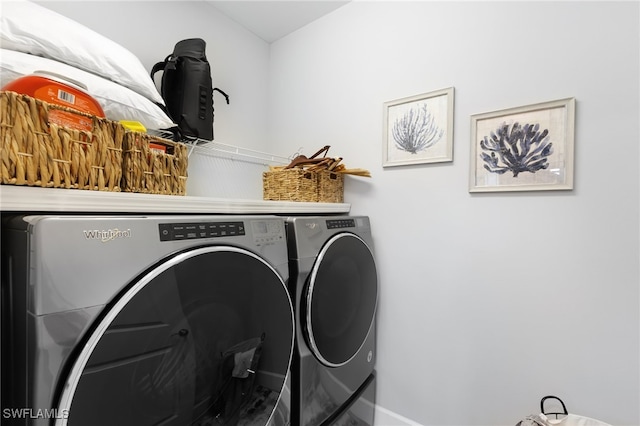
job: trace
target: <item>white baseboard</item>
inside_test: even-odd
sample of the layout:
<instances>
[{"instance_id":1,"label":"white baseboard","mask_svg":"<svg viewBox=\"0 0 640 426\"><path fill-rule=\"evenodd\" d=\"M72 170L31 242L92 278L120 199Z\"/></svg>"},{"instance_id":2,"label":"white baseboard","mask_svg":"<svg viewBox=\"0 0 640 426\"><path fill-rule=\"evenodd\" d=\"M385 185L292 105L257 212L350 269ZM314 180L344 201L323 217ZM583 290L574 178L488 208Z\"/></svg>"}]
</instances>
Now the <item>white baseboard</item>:
<instances>
[{"instance_id":1,"label":"white baseboard","mask_svg":"<svg viewBox=\"0 0 640 426\"><path fill-rule=\"evenodd\" d=\"M407 418L383 407L376 405L375 408L374 426L422 426L421 424Z\"/></svg>"}]
</instances>

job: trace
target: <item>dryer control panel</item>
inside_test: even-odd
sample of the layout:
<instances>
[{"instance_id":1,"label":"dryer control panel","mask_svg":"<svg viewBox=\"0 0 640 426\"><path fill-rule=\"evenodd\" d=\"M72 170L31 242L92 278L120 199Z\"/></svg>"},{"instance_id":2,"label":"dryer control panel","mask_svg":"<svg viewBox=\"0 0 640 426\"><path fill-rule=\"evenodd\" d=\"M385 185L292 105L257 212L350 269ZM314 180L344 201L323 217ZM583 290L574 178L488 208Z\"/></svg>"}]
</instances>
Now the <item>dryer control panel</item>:
<instances>
[{"instance_id":1,"label":"dryer control panel","mask_svg":"<svg viewBox=\"0 0 640 426\"><path fill-rule=\"evenodd\" d=\"M350 228L356 227L355 220L353 219L331 219L333 220L328 220L326 221L327 229L331 229Z\"/></svg>"},{"instance_id":2,"label":"dryer control panel","mask_svg":"<svg viewBox=\"0 0 640 426\"><path fill-rule=\"evenodd\" d=\"M245 235L245 229L244 222L240 221L235 221L231 222L211 222L177 223L159 223L160 241L171 241L193 239L222 237L237 236Z\"/></svg>"},{"instance_id":3,"label":"dryer control panel","mask_svg":"<svg viewBox=\"0 0 640 426\"><path fill-rule=\"evenodd\" d=\"M284 229L283 222L279 220L255 220L251 222L254 241L258 245L266 245L281 241L284 241Z\"/></svg>"}]
</instances>

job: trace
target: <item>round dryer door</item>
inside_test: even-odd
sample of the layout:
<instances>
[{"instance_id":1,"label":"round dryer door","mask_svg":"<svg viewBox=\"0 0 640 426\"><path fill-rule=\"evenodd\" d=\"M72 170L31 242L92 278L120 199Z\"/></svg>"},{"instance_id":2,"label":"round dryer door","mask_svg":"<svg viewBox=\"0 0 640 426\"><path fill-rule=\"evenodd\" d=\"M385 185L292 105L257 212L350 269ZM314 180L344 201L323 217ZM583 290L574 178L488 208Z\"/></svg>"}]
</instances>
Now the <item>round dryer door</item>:
<instances>
[{"instance_id":1,"label":"round dryer door","mask_svg":"<svg viewBox=\"0 0 640 426\"><path fill-rule=\"evenodd\" d=\"M346 364L356 355L364 343L372 327L374 321L378 295L377 272L372 251L363 240L354 234L341 233L334 236L325 244L314 263L306 289L305 300L306 331L311 350L318 359L327 366L336 367Z\"/></svg>"},{"instance_id":2,"label":"round dryer door","mask_svg":"<svg viewBox=\"0 0 640 426\"><path fill-rule=\"evenodd\" d=\"M181 253L166 260L134 282L107 308L91 330L70 368L59 398L59 412L68 413L55 425L104 426L149 425L193 425L266 424L271 416L281 416L279 402L289 367L293 348L294 326L291 302L282 278L266 261L248 251L231 247L204 247Z\"/></svg>"}]
</instances>

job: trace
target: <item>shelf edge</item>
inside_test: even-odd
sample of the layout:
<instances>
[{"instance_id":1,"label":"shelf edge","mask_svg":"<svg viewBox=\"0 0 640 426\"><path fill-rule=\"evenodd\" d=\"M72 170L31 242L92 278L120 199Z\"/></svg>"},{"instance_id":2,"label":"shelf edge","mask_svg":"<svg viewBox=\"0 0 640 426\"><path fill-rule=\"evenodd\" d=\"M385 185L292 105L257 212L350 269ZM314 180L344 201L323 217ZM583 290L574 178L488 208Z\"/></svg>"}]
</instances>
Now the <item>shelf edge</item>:
<instances>
[{"instance_id":1,"label":"shelf edge","mask_svg":"<svg viewBox=\"0 0 640 426\"><path fill-rule=\"evenodd\" d=\"M350 203L319 203L210 198L206 197L161 195L117 192L106 192L70 189L0 185L0 210L4 212L16 211L61 212L140 213L186 213L235 214L305 214L350 213Z\"/></svg>"}]
</instances>

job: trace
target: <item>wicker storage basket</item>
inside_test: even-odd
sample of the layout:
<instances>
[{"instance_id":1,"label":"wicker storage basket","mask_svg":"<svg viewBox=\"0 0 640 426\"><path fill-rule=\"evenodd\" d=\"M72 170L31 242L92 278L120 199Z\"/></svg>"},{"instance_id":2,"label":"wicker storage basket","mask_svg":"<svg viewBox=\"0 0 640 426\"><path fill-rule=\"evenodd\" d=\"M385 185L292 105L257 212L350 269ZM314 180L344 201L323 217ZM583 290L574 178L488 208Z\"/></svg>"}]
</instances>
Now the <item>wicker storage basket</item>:
<instances>
[{"instance_id":1,"label":"wicker storage basket","mask_svg":"<svg viewBox=\"0 0 640 426\"><path fill-rule=\"evenodd\" d=\"M132 192L169 195L186 195L188 156L186 145L143 133L127 131L125 135L123 144L124 154L122 184L122 191Z\"/></svg>"},{"instance_id":2,"label":"wicker storage basket","mask_svg":"<svg viewBox=\"0 0 640 426\"><path fill-rule=\"evenodd\" d=\"M122 146L125 129L120 124L36 99L9 91L0 91L0 138L1 180L2 184L109 191L120 191L120 185L122 169ZM82 116L88 130L80 130L56 124L50 120L49 113L54 111L58 114L71 114L75 117Z\"/></svg>"},{"instance_id":3,"label":"wicker storage basket","mask_svg":"<svg viewBox=\"0 0 640 426\"><path fill-rule=\"evenodd\" d=\"M344 199L344 175L341 173L337 173L325 170L321 170L317 172L318 174L318 202L337 203L342 203Z\"/></svg>"},{"instance_id":4,"label":"wicker storage basket","mask_svg":"<svg viewBox=\"0 0 640 426\"><path fill-rule=\"evenodd\" d=\"M263 173L263 198L266 200L316 202L318 201L318 173L298 168L289 168L291 169L273 170Z\"/></svg>"},{"instance_id":5,"label":"wicker storage basket","mask_svg":"<svg viewBox=\"0 0 640 426\"><path fill-rule=\"evenodd\" d=\"M342 203L344 198L344 178L343 174L324 170L314 171L294 167L289 169L273 170L263 173L263 196L264 200Z\"/></svg>"}]
</instances>

